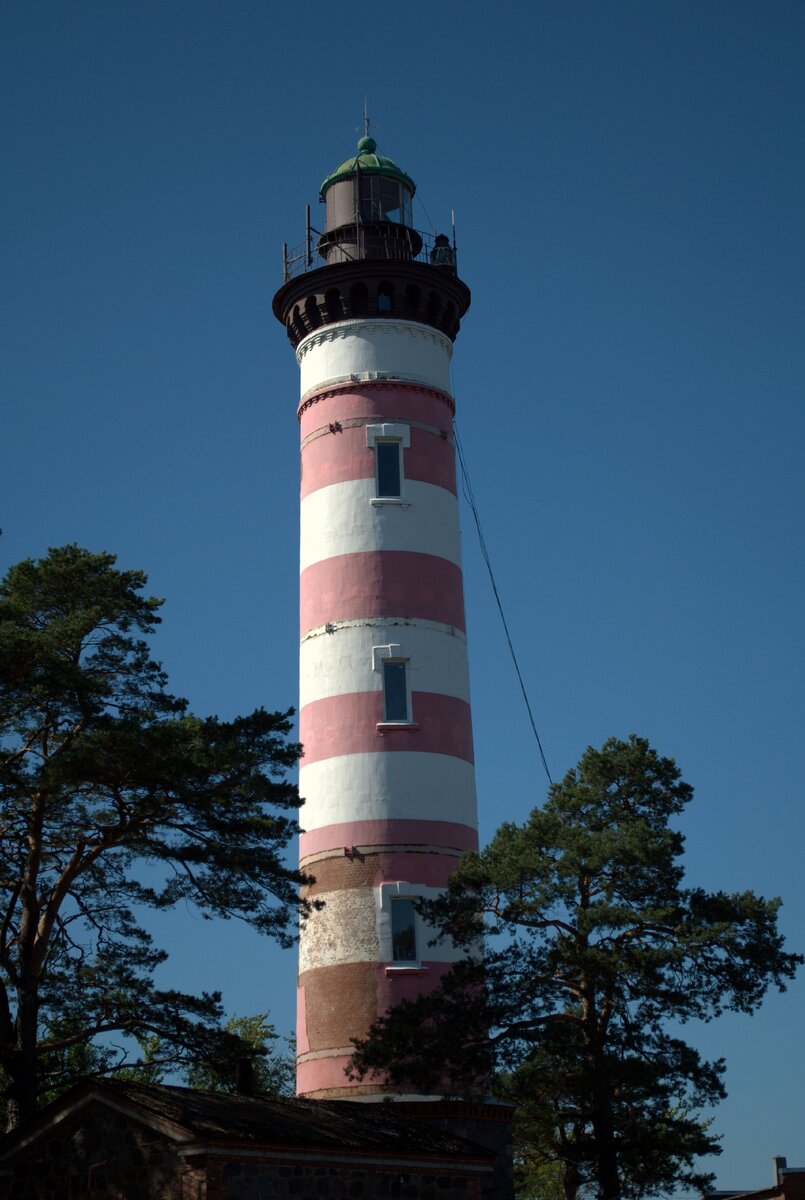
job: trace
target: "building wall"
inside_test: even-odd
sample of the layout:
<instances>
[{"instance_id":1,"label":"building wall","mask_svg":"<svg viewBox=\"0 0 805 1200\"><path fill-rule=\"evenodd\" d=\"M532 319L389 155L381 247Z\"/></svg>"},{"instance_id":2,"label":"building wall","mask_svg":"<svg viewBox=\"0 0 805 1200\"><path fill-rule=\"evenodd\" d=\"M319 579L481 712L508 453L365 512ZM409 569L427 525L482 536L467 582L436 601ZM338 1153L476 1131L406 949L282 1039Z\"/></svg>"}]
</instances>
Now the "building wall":
<instances>
[{"instance_id":1,"label":"building wall","mask_svg":"<svg viewBox=\"0 0 805 1200\"><path fill-rule=\"evenodd\" d=\"M187 1173L173 1142L151 1128L105 1106L93 1102L58 1126L53 1133L36 1141L30 1150L21 1150L15 1159L11 1176L0 1176L0 1197L6 1200L143 1200L196 1200L196 1195L182 1190L182 1176Z\"/></svg>"},{"instance_id":2,"label":"building wall","mask_svg":"<svg viewBox=\"0 0 805 1200\"><path fill-rule=\"evenodd\" d=\"M480 1200L480 1190L477 1181L443 1172L410 1172L399 1166L375 1170L307 1164L285 1165L266 1164L246 1159L240 1162L236 1160L213 1160L209 1161L206 1200L454 1200Z\"/></svg>"}]
</instances>

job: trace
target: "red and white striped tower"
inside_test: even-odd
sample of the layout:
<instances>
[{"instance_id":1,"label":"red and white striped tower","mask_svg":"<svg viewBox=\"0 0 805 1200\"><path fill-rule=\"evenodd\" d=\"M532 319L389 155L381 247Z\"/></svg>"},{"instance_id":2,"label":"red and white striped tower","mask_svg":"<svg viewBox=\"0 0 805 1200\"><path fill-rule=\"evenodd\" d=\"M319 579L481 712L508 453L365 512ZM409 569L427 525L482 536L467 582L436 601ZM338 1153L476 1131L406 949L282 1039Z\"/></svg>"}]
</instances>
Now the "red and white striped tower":
<instances>
[{"instance_id":1,"label":"red and white striped tower","mask_svg":"<svg viewBox=\"0 0 805 1200\"><path fill-rule=\"evenodd\" d=\"M370 1098L388 1091L381 1083L352 1083L344 1076L352 1044L389 1005L433 987L454 958L451 947L432 948L412 900L441 891L462 852L478 844L450 379L451 348L471 296L455 272L455 250L446 237L425 238L410 225L414 182L364 136L357 152L323 182L327 226L314 245L311 229L299 255L285 253L285 281L274 300L274 313L285 326L301 368L301 563L300 739L305 747L299 786L306 803L302 812L301 867L317 879L310 892L327 903L308 923L300 944L297 1091L304 1096Z\"/></svg>"}]
</instances>

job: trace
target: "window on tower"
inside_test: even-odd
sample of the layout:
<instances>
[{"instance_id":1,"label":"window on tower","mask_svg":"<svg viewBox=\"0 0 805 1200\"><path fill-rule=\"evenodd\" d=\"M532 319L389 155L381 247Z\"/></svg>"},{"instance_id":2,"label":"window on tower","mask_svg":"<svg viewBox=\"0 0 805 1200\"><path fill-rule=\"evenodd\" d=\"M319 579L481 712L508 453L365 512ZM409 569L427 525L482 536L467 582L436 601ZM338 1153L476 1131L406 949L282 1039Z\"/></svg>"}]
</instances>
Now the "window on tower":
<instances>
[{"instance_id":1,"label":"window on tower","mask_svg":"<svg viewBox=\"0 0 805 1200\"><path fill-rule=\"evenodd\" d=\"M405 661L387 659L383 660L383 692L384 722L408 723L410 719L407 673L407 665Z\"/></svg>"},{"instance_id":2,"label":"window on tower","mask_svg":"<svg viewBox=\"0 0 805 1200\"><path fill-rule=\"evenodd\" d=\"M372 505L382 505L387 504L409 506L409 501L403 496L404 484L404 465L403 450L410 447L410 426L400 423L386 423L375 425L367 425L367 447L374 456L374 473L375 477L374 496L369 499Z\"/></svg>"},{"instance_id":3,"label":"window on tower","mask_svg":"<svg viewBox=\"0 0 805 1200\"><path fill-rule=\"evenodd\" d=\"M402 446L400 440L378 440L375 444L376 472L376 493L379 498L401 498L402 466L401 456Z\"/></svg>"},{"instance_id":4,"label":"window on tower","mask_svg":"<svg viewBox=\"0 0 805 1200\"><path fill-rule=\"evenodd\" d=\"M391 907L392 956L394 963L409 963L417 961L416 929L416 915L413 898L408 897L392 898Z\"/></svg>"}]
</instances>

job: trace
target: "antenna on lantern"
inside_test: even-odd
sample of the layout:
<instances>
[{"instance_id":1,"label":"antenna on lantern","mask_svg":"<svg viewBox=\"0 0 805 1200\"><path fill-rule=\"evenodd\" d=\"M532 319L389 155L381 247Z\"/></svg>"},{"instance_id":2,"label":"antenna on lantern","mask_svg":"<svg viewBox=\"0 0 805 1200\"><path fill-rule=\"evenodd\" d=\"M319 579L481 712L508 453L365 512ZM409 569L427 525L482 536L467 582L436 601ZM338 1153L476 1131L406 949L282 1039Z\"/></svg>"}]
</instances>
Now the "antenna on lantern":
<instances>
[{"instance_id":1,"label":"antenna on lantern","mask_svg":"<svg viewBox=\"0 0 805 1200\"><path fill-rule=\"evenodd\" d=\"M370 137L370 127L374 124L375 128L378 128L376 122L371 122L368 111L368 101L365 94L363 113L361 120L361 124L354 127L356 133L362 133L364 138Z\"/></svg>"}]
</instances>

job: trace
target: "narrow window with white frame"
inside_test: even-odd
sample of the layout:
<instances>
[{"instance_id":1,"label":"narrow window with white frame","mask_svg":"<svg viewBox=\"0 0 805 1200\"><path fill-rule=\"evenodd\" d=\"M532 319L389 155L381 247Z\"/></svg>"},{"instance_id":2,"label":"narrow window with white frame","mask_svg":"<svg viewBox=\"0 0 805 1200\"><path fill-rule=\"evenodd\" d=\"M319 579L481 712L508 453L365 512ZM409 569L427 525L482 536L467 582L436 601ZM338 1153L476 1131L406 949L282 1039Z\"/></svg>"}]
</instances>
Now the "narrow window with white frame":
<instances>
[{"instance_id":1,"label":"narrow window with white frame","mask_svg":"<svg viewBox=\"0 0 805 1200\"><path fill-rule=\"evenodd\" d=\"M391 723L408 723L410 719L410 711L408 691L407 664L405 660L384 659L382 664L383 680L384 721Z\"/></svg>"},{"instance_id":2,"label":"narrow window with white frame","mask_svg":"<svg viewBox=\"0 0 805 1200\"><path fill-rule=\"evenodd\" d=\"M378 498L399 499L402 495L402 441L396 440L379 440L375 441L376 494Z\"/></svg>"},{"instance_id":3,"label":"narrow window with white frame","mask_svg":"<svg viewBox=\"0 0 805 1200\"><path fill-rule=\"evenodd\" d=\"M367 446L373 451L375 460L375 496L372 500L373 504L404 502L404 467L403 450L410 447L410 426L399 423L385 423L367 426Z\"/></svg>"},{"instance_id":4,"label":"narrow window with white frame","mask_svg":"<svg viewBox=\"0 0 805 1200\"><path fill-rule=\"evenodd\" d=\"M417 946L415 901L410 897L396 897L391 900L391 920L392 958L394 963L414 963L418 962Z\"/></svg>"}]
</instances>

